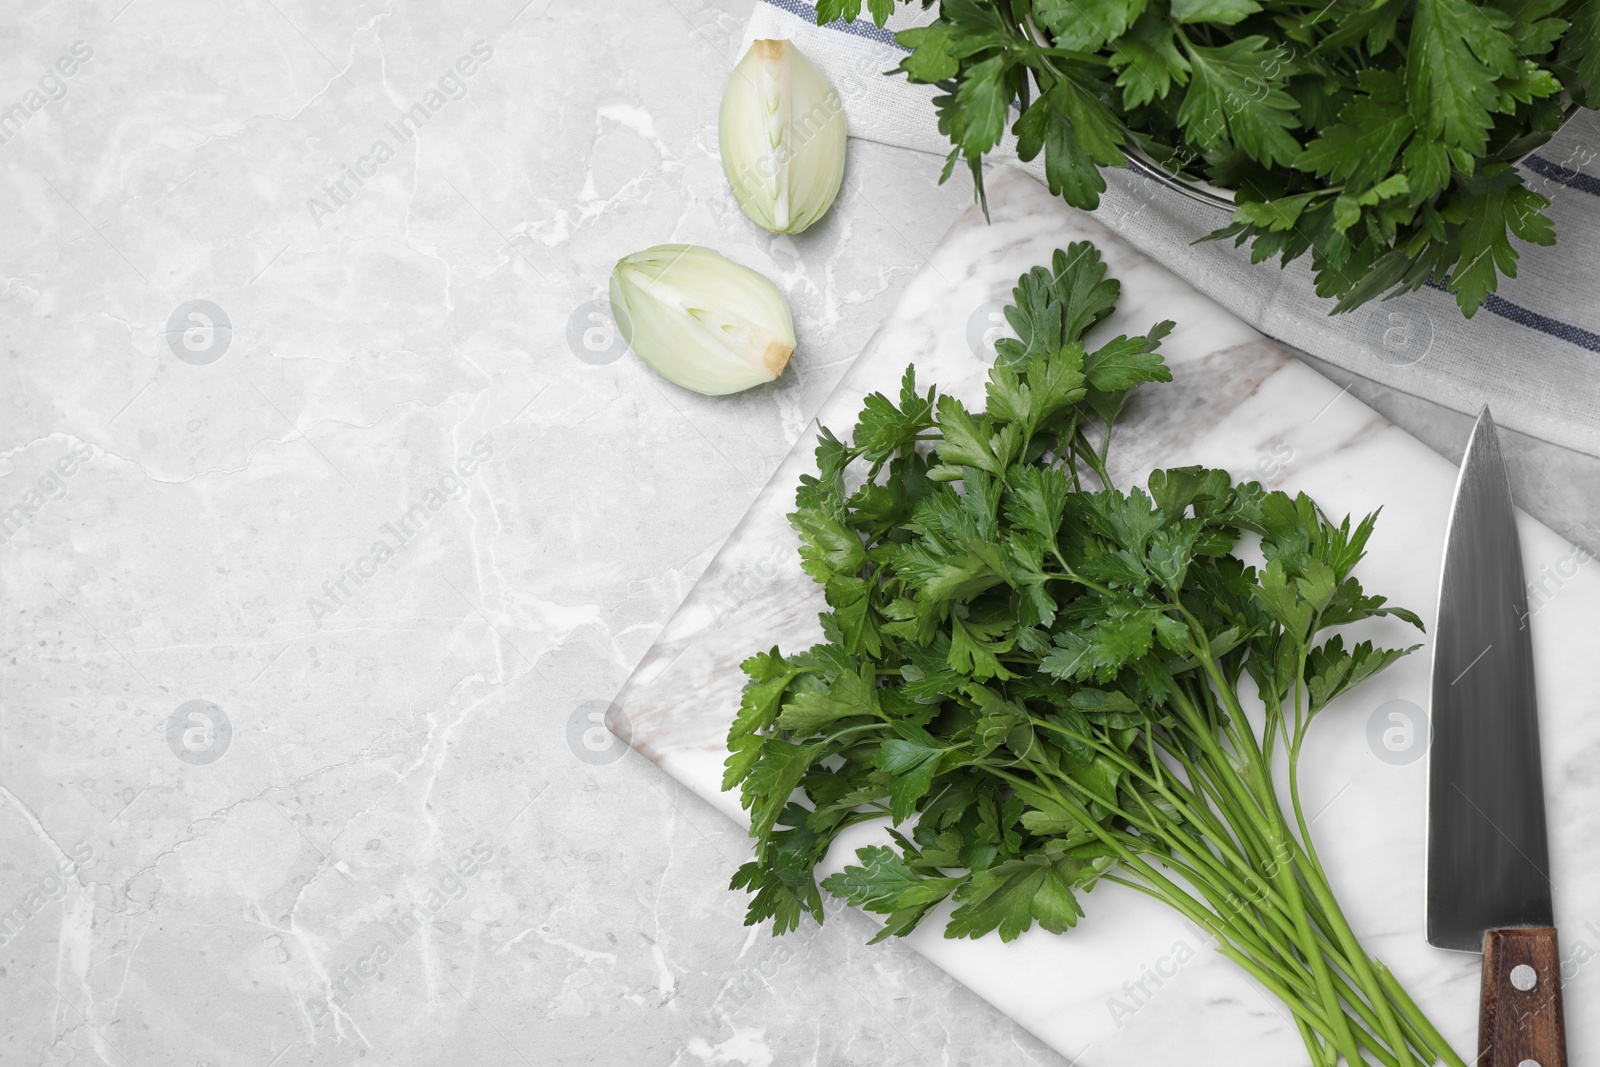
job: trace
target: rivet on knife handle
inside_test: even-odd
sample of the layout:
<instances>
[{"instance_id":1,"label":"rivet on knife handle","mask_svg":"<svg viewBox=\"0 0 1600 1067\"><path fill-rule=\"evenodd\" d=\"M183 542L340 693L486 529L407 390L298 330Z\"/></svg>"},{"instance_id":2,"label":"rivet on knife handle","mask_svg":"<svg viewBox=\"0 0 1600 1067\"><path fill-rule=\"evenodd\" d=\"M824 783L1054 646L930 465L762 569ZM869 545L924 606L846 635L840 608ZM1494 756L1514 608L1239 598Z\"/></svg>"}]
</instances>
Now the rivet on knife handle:
<instances>
[{"instance_id":1,"label":"rivet on knife handle","mask_svg":"<svg viewBox=\"0 0 1600 1067\"><path fill-rule=\"evenodd\" d=\"M1560 961L1556 929L1547 926L1490 930L1485 934L1480 1013L1478 1067L1567 1067L1560 983Z\"/></svg>"}]
</instances>

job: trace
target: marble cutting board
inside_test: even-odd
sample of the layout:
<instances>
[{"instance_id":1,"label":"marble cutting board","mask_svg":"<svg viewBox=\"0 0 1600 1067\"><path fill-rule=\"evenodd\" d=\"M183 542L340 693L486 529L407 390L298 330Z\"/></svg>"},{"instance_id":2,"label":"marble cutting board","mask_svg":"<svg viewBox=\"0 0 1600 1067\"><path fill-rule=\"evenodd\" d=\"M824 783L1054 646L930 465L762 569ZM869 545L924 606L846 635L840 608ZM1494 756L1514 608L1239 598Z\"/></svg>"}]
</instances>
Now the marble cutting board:
<instances>
[{"instance_id":1,"label":"marble cutting board","mask_svg":"<svg viewBox=\"0 0 1600 1067\"><path fill-rule=\"evenodd\" d=\"M1179 325L1161 347L1176 381L1145 388L1119 427L1111 471L1120 485L1138 482L1154 467L1199 463L1313 495L1332 515L1384 509L1360 575L1366 587L1433 619L1447 510L1457 472L1452 465L1022 173L1001 169L988 182L991 225L973 208L951 229L631 677L610 713L638 750L733 819L746 821L735 796L719 792L724 737L742 682L738 661L775 644L795 651L820 639L821 592L798 568L795 538L785 520L799 475L811 470L817 423L845 434L869 391L894 393L907 362L916 362L919 382L980 404L999 310L1018 276L1073 240L1093 240L1123 287L1118 311L1095 334L1140 333L1164 317ZM1086 919L1064 936L1033 930L1014 943L944 940L942 917L932 915L910 939L916 949L1076 1063L1114 1065L1165 1062L1272 1067L1302 1061L1304 1049L1287 1012L1173 913L1131 891L1106 884L1085 897ZM1469 1062L1476 1028L1479 956L1435 950L1423 941L1422 866L1429 661L1426 647L1320 714L1302 765L1302 791L1333 886L1367 948L1390 966ZM1520 516L1535 643L1557 920L1561 932L1571 1062L1600 1058L1600 676L1599 575L1586 554L1527 516ZM827 867L835 871L877 832L864 826L835 846ZM1361 630L1382 644L1409 643L1413 631L1380 619Z\"/></svg>"}]
</instances>

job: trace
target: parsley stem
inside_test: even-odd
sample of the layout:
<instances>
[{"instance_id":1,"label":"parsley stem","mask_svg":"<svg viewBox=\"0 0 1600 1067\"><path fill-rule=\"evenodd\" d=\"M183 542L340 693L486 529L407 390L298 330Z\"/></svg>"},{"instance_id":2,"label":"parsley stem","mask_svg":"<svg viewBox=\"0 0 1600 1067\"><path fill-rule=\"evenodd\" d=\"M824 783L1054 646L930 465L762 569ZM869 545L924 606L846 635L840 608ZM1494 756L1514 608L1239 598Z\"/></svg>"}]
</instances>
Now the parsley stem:
<instances>
[{"instance_id":1,"label":"parsley stem","mask_svg":"<svg viewBox=\"0 0 1600 1067\"><path fill-rule=\"evenodd\" d=\"M1153 776L1133 761L1125 758L1115 749L1093 737L1080 734L1051 721L1030 716L1029 721L1034 725L1087 744L1131 775L1148 783L1193 824L1204 827L1208 834L1207 840L1215 847L1225 852L1225 858L1239 866L1245 866L1244 856L1232 847L1232 840L1223 826L1208 812L1193 806L1194 794L1185 788L1174 778L1166 776ZM1152 765L1159 768L1160 760L1152 747L1150 752Z\"/></svg>"},{"instance_id":2,"label":"parsley stem","mask_svg":"<svg viewBox=\"0 0 1600 1067\"><path fill-rule=\"evenodd\" d=\"M1428 1053L1443 1060L1451 1067L1468 1067L1466 1062L1435 1027L1385 965L1380 961L1374 960L1373 965L1380 985L1392 999L1407 1015L1409 1023L1414 1026L1426 1043Z\"/></svg>"},{"instance_id":3,"label":"parsley stem","mask_svg":"<svg viewBox=\"0 0 1600 1067\"><path fill-rule=\"evenodd\" d=\"M1229 936L1264 959L1274 962L1271 969L1279 972L1279 979L1297 986L1301 981L1292 970L1281 970L1275 961L1294 957L1294 947L1285 948L1284 936L1293 939L1295 931L1290 920L1282 914L1281 904L1270 900L1261 887L1248 888L1226 867L1180 832L1172 833L1157 820L1140 821L1066 776L1053 776L1093 802L1106 806L1142 831L1136 842L1139 849L1148 849L1151 841L1161 841L1167 849L1184 853L1189 862L1178 861L1169 853L1160 855L1161 862L1183 876L1188 883L1203 895ZM1087 812L1053 787L1048 789L1067 810L1079 814L1087 827L1097 825ZM1027 788L1016 778L987 763L983 766L1022 790ZM1262 918L1271 918L1280 931L1276 938L1262 924ZM1348 984L1339 978L1339 993L1356 999ZM1260 918L1250 910L1251 903L1263 911ZM1303 995L1316 992L1310 988L1302 988ZM1220 881L1226 888L1217 888Z\"/></svg>"},{"instance_id":4,"label":"parsley stem","mask_svg":"<svg viewBox=\"0 0 1600 1067\"><path fill-rule=\"evenodd\" d=\"M1021 279L1008 315L1022 341L990 375L988 413L918 392L909 368L897 402L874 393L848 441L821 432L816 477L803 479L791 523L802 536L805 570L843 604L823 621L827 642L786 658L775 649L741 665L751 677L729 735L728 786L738 785L757 840L755 861L740 867L733 884L754 894L747 920L790 931L806 913L821 918L820 888L887 917L877 939L909 933L941 901L954 900L946 935L1011 937L1035 924L1060 933L1085 914L1077 895L1106 880L1160 900L1288 1007L1313 1067L1466 1067L1380 961L1365 952L1336 901L1300 797L1300 760L1314 715L1344 687L1407 650L1381 650L1363 665L1339 646L1313 645L1326 610L1348 622L1382 613L1348 579L1371 524L1335 526L1313 503L1193 467L1152 474L1147 495L1117 490L1110 477L1111 438L1130 385L1170 376L1152 349L1171 324L1086 355L1081 336L1113 309L1117 288L1090 244L1075 244ZM1005 8L990 22L1012 75L1025 65L1048 100L1025 104L1031 122L1064 120L1042 110L1093 92L1094 71L1034 38L1046 31ZM857 850L862 863L817 884L815 870L845 827L886 822L892 843ZM1177 48L1222 70L1221 28L1186 24ZM1244 532L1261 534L1271 563L1258 571L1230 551ZM868 467L865 486L847 492L847 466ZM1247 715L1241 693L1247 674L1261 700Z\"/></svg>"},{"instance_id":5,"label":"parsley stem","mask_svg":"<svg viewBox=\"0 0 1600 1067\"><path fill-rule=\"evenodd\" d=\"M1312 1038L1307 1038L1308 1031L1331 1037L1335 1027L1327 1013L1314 1007L1315 1001L1304 995L1298 983L1292 980L1286 982L1279 976L1280 960L1292 958L1293 952L1280 948L1281 956L1256 957L1233 942L1231 930L1204 909L1194 907L1193 899L1157 875L1156 883L1145 883L1142 879L1105 875L1103 879L1146 894L1189 916L1196 925L1208 930L1217 941L1216 950L1240 966L1282 1001L1294 1013L1315 1062L1330 1062ZM1362 1028L1362 1044L1386 1067L1400 1067L1398 1059ZM1347 1063L1354 1065L1366 1064L1366 1060L1358 1054ZM1340 1020L1348 1027L1348 1019L1336 1005Z\"/></svg>"},{"instance_id":6,"label":"parsley stem","mask_svg":"<svg viewBox=\"0 0 1600 1067\"><path fill-rule=\"evenodd\" d=\"M1399 1054L1408 1054L1407 1045L1387 999L1381 994L1367 955L1356 940L1329 889L1308 823L1305 818L1299 790L1298 773L1300 751L1310 725L1309 695L1303 682L1309 650L1303 639L1300 644L1293 687L1295 723L1293 739L1287 742L1289 789L1292 805L1309 868L1316 876L1307 878L1309 887L1330 919L1334 920L1334 933L1355 969L1355 975L1367 989L1378 1012L1386 1037ZM1312 622L1312 633L1319 629L1320 614Z\"/></svg>"},{"instance_id":7,"label":"parsley stem","mask_svg":"<svg viewBox=\"0 0 1600 1067\"><path fill-rule=\"evenodd\" d=\"M1278 882L1295 922L1298 946L1315 979L1319 994L1330 1009L1338 1003L1325 957L1314 945L1309 916L1291 860L1295 841L1279 807L1271 779L1243 709L1209 651L1209 645L1202 641L1196 642L1195 652L1220 695L1229 714L1227 731L1236 750L1242 754L1255 787L1255 805L1262 817L1272 851L1271 870L1266 872ZM1332 1019L1335 1044L1351 1065L1359 1062L1354 1036L1348 1024L1348 1017L1341 1011ZM1193 630L1203 636L1204 628L1184 609Z\"/></svg>"},{"instance_id":8,"label":"parsley stem","mask_svg":"<svg viewBox=\"0 0 1600 1067\"><path fill-rule=\"evenodd\" d=\"M1072 450L1090 469L1100 482L1103 489L1114 489L1112 481L1107 473L1104 460L1081 433L1072 442ZM1106 437L1106 447L1109 448L1109 425Z\"/></svg>"}]
</instances>

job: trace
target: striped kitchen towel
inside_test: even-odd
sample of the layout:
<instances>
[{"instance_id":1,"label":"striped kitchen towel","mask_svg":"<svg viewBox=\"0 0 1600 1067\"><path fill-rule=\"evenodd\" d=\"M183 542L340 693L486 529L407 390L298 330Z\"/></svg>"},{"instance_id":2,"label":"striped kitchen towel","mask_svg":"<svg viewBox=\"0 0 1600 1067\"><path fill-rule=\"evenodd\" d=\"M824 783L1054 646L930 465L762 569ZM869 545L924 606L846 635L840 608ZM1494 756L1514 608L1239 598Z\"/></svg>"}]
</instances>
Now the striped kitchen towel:
<instances>
[{"instance_id":1,"label":"striped kitchen towel","mask_svg":"<svg viewBox=\"0 0 1600 1067\"><path fill-rule=\"evenodd\" d=\"M1094 217L1264 333L1355 373L1471 415L1488 402L1502 426L1600 457L1600 112L1580 111L1555 138L1522 164L1525 182L1550 198L1559 242L1551 248L1521 245L1518 278L1504 280L1473 320L1464 320L1449 293L1430 288L1330 318L1331 302L1316 297L1306 259L1280 270L1275 262L1256 265L1229 241L1192 243L1227 221L1223 211L1196 203L1131 170L1107 172L1108 188ZM904 54L890 31L931 21L935 13L902 8L882 30L867 20L816 26L814 7L803 0L757 0L740 53L756 38L790 38L832 78L845 102L852 136L931 153L921 174L935 182L950 144L936 130L932 87L911 85L900 75L887 76ZM991 159L1017 164L1043 182L1042 157L1019 165L1010 135ZM968 181L960 170L950 180Z\"/></svg>"}]
</instances>

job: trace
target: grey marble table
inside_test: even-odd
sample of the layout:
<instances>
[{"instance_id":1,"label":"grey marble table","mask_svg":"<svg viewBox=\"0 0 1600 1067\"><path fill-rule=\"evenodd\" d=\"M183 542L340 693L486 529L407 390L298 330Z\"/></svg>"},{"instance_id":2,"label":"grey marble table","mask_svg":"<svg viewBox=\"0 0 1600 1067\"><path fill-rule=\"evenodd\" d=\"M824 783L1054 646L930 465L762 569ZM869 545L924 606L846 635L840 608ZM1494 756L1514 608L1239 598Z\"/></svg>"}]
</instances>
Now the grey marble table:
<instances>
[{"instance_id":1,"label":"grey marble table","mask_svg":"<svg viewBox=\"0 0 1600 1067\"><path fill-rule=\"evenodd\" d=\"M9 5L0 91L0 268L5 354L0 379L0 1064L274 1065L347 1063L1044 1064L1060 1058L907 949L862 946L871 927L853 916L777 941L741 926L743 900L724 885L747 849L739 829L595 727L602 710L968 196L964 182L936 186L937 159L852 141L845 192L824 225L792 240L755 232L727 197L715 153L714 112L751 0L626 0L618 4L340 5L254 0L235 5L113 1ZM673 390L624 354L604 315L604 279L617 256L665 240L710 244L776 278L794 303L802 351L776 386L714 401ZM1595 546L1594 461L1519 441L1526 505L1562 532ZM1465 443L1465 420L1366 392L1354 391L1448 455Z\"/></svg>"}]
</instances>

